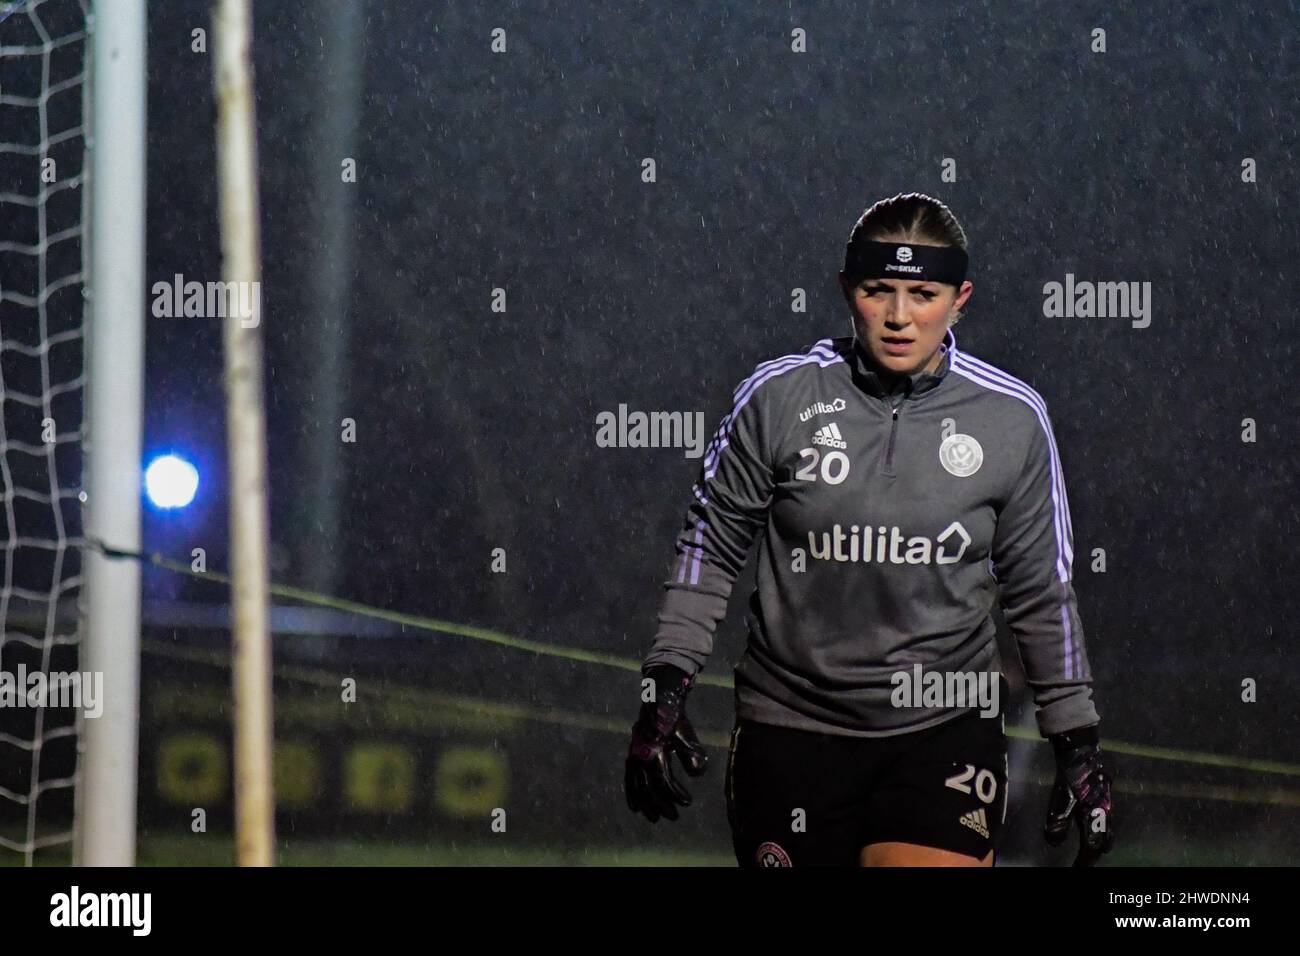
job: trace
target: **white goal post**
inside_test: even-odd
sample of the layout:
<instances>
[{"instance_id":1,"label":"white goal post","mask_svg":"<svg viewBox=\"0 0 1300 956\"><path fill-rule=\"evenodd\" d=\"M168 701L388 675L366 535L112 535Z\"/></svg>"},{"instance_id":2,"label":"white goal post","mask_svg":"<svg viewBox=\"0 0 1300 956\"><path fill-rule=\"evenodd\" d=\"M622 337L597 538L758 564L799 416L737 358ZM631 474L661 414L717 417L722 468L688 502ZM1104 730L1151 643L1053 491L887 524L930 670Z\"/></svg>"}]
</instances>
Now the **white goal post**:
<instances>
[{"instance_id":1,"label":"white goal post","mask_svg":"<svg viewBox=\"0 0 1300 956\"><path fill-rule=\"evenodd\" d=\"M90 59L87 135L90 174L86 424L85 538L138 553L141 541L140 488L143 416L146 93L146 0L95 0L88 22ZM103 673L103 714L83 721L79 742L80 779L77 788L74 863L89 866L129 866L135 863L139 706L140 619L140 565L132 559L108 558L93 546L86 548L81 670Z\"/></svg>"},{"instance_id":2,"label":"white goal post","mask_svg":"<svg viewBox=\"0 0 1300 956\"><path fill-rule=\"evenodd\" d=\"M139 550L144 297L145 0L0 0L0 417L0 686L0 762L0 854L19 853L26 866L67 857L85 865L131 865L135 857L140 602L141 568L132 558L106 558L95 546L100 541L120 549ZM97 717L28 691L30 676L59 681L71 671L99 674Z\"/></svg>"}]
</instances>

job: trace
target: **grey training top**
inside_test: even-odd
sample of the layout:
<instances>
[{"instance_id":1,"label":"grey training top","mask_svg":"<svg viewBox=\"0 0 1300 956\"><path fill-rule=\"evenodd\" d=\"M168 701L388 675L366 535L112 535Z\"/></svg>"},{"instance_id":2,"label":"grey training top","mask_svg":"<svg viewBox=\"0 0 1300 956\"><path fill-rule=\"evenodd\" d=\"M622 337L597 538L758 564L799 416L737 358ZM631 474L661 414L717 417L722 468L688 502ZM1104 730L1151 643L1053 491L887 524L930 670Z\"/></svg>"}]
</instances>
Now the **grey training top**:
<instances>
[{"instance_id":1,"label":"grey training top","mask_svg":"<svg viewBox=\"0 0 1300 956\"><path fill-rule=\"evenodd\" d=\"M668 580L656 637L642 668L668 662L694 675L711 655L714 634L755 536L761 531L756 588L750 599L748 646L735 671L737 715L754 721L853 736L884 736L915 730L958 716L957 708L892 706L893 676L900 672L986 672L998 669L993 604L1000 599L1034 695L1039 731L1047 735L1099 722L1072 582L1073 538L1061 463L1044 399L1023 381L959 350L949 329L937 371L900 377L890 392L854 336L824 339L804 351L762 363L736 388L733 405L706 448Z\"/></svg>"}]
</instances>

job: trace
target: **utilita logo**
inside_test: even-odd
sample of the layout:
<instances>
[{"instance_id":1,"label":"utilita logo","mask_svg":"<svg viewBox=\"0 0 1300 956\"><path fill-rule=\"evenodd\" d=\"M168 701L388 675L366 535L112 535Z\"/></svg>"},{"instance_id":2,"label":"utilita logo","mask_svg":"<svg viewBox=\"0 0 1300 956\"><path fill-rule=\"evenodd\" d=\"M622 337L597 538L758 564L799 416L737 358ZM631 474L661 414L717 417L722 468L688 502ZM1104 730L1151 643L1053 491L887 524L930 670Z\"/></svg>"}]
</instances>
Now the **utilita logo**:
<instances>
[{"instance_id":1,"label":"utilita logo","mask_svg":"<svg viewBox=\"0 0 1300 956\"><path fill-rule=\"evenodd\" d=\"M829 403L818 401L811 405L802 412L799 417L800 422L806 422L816 415L839 412L846 408L846 401L842 398L837 398Z\"/></svg>"},{"instance_id":2,"label":"utilita logo","mask_svg":"<svg viewBox=\"0 0 1300 956\"><path fill-rule=\"evenodd\" d=\"M838 523L828 532L808 532L810 554L813 559L843 562L943 565L960 562L972 539L960 522L954 521L933 540L922 536L905 537L898 527L879 527L851 525L847 531Z\"/></svg>"}]
</instances>

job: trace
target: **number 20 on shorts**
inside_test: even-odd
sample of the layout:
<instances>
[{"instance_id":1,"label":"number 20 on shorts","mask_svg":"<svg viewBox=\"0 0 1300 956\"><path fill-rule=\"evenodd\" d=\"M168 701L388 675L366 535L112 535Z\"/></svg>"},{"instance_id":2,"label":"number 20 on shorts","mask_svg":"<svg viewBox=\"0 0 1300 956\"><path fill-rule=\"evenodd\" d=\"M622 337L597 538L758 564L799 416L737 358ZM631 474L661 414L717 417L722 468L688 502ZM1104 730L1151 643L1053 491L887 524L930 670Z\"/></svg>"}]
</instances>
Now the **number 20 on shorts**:
<instances>
[{"instance_id":1,"label":"number 20 on shorts","mask_svg":"<svg viewBox=\"0 0 1300 956\"><path fill-rule=\"evenodd\" d=\"M997 780L993 773L986 769L977 770L973 765L967 764L964 770L945 779L945 785L966 794L974 792L983 803L987 804L992 803L996 796L997 788ZM973 787L968 783L973 777L975 782Z\"/></svg>"}]
</instances>

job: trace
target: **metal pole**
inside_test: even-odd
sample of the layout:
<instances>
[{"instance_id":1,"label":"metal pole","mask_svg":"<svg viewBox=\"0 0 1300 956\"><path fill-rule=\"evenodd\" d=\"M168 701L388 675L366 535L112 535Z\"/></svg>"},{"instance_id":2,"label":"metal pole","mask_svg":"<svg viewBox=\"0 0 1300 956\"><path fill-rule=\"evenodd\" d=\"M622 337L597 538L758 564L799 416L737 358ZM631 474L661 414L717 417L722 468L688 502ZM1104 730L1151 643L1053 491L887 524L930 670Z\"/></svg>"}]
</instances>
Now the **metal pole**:
<instances>
[{"instance_id":1,"label":"metal pole","mask_svg":"<svg viewBox=\"0 0 1300 956\"><path fill-rule=\"evenodd\" d=\"M146 97L146 0L98 0L88 21L92 92L86 144L90 157L90 315L87 331L86 459L84 535L117 548L138 551L141 543L140 490L143 395ZM131 866L135 863L140 639L140 567L135 560L111 559L89 547L85 551L81 670L103 673L103 711L100 717L83 719L79 745L80 779L76 798L78 817L73 860L84 866Z\"/></svg>"},{"instance_id":2,"label":"metal pole","mask_svg":"<svg viewBox=\"0 0 1300 956\"><path fill-rule=\"evenodd\" d=\"M220 0L215 8L217 147L223 274L227 287L250 289L251 316L240 316L235 309L224 320L227 431L230 466L230 514L234 679L236 840L237 862L243 866L268 866L274 863L274 807L272 783L271 647L269 633L268 510L261 326L259 203L251 57L250 0Z\"/></svg>"},{"instance_id":3,"label":"metal pole","mask_svg":"<svg viewBox=\"0 0 1300 956\"><path fill-rule=\"evenodd\" d=\"M366 0L316 0L313 13L322 21L324 68L311 71L301 95L328 106L317 111L306 150L316 159L315 195L309 209L315 253L299 260L310 273L304 276L310 304L303 316L297 367L315 401L298 409L301 420L298 460L303 464L301 484L293 506L291 526L297 539L295 568L305 587L324 593L337 593L342 569L341 549L322 545L340 535L340 483L344 469L340 433L348 381L349 304L355 237L353 208L356 185L342 183L340 164L344 156L356 157L356 138L364 73L361 48L365 32Z\"/></svg>"}]
</instances>

